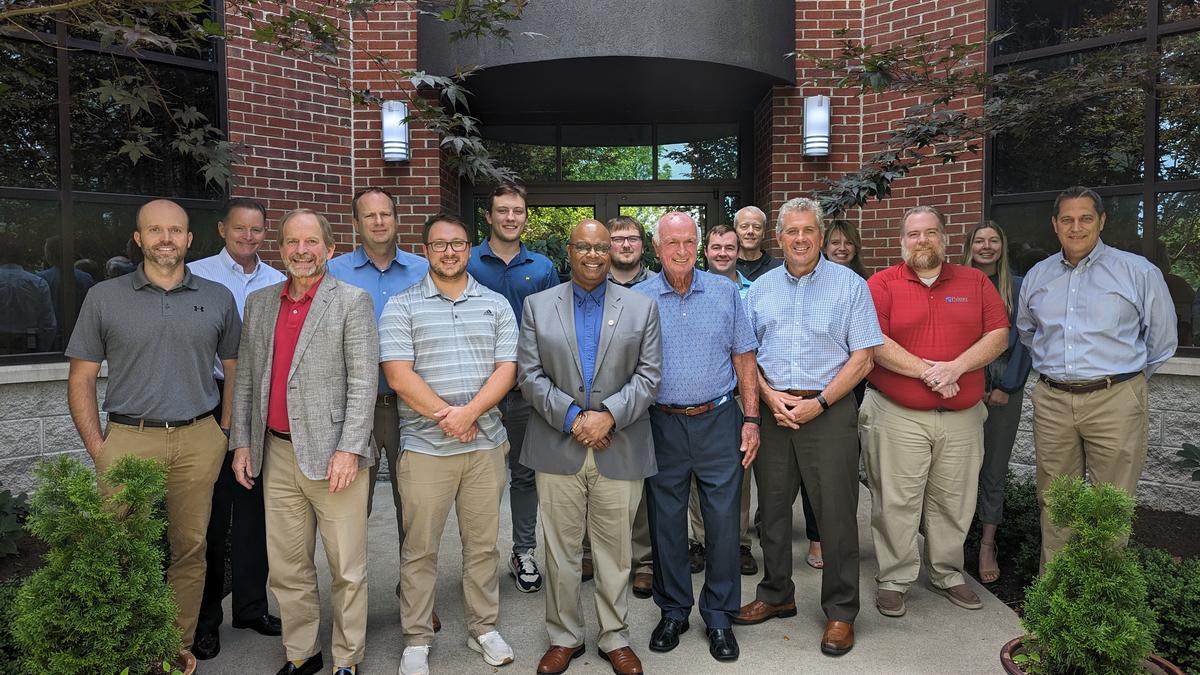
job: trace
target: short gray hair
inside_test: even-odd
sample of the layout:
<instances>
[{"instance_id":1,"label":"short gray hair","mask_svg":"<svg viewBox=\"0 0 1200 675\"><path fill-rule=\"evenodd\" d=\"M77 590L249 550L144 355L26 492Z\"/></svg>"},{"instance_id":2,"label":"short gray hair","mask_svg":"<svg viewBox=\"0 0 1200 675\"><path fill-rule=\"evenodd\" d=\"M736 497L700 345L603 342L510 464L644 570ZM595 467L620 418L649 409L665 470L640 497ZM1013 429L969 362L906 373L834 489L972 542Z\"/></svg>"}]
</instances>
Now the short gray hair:
<instances>
[{"instance_id":1,"label":"short gray hair","mask_svg":"<svg viewBox=\"0 0 1200 675\"><path fill-rule=\"evenodd\" d=\"M738 210L734 215L733 221L735 228L742 214L748 214L754 217L765 227L767 220L766 214L756 206L749 205Z\"/></svg>"},{"instance_id":2,"label":"short gray hair","mask_svg":"<svg viewBox=\"0 0 1200 675\"><path fill-rule=\"evenodd\" d=\"M659 233L660 226L662 222L668 215L677 214L682 214L692 219L696 229L697 245L699 247L703 245L703 233L701 227L697 221L688 214L681 212L669 212L655 222L651 229L651 235L652 241L656 244L661 244Z\"/></svg>"},{"instance_id":3,"label":"short gray hair","mask_svg":"<svg viewBox=\"0 0 1200 675\"><path fill-rule=\"evenodd\" d=\"M812 213L815 217L818 228L823 230L824 226L824 214L821 205L815 200L803 197L796 197L787 201L780 207L776 227L776 236L782 235L785 217L793 213Z\"/></svg>"}]
</instances>

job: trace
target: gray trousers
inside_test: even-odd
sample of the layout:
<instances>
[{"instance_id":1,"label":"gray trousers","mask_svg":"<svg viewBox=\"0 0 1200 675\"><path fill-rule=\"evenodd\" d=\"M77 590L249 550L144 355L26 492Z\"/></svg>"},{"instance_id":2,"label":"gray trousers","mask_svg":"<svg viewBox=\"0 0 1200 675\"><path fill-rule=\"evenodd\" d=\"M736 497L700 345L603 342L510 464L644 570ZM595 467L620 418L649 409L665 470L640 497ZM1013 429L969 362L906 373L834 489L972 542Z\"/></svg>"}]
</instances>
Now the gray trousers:
<instances>
[{"instance_id":1,"label":"gray trousers","mask_svg":"<svg viewBox=\"0 0 1200 675\"><path fill-rule=\"evenodd\" d=\"M513 553L521 553L536 548L536 529L538 502L534 471L520 463L522 447L531 409L519 391L511 391L500 401L499 408L510 447L508 458L510 481L509 485L512 532Z\"/></svg>"},{"instance_id":2,"label":"gray trousers","mask_svg":"<svg viewBox=\"0 0 1200 675\"><path fill-rule=\"evenodd\" d=\"M397 479L400 449L400 435L397 397L393 395L386 399L377 398L374 413L372 437L376 447L376 452L384 454L388 462L391 493L395 508L398 552L403 549L404 533L401 502ZM369 480L367 514L371 513L380 462L377 455L376 462L369 468ZM400 585L398 580L395 593L400 597Z\"/></svg>"},{"instance_id":3,"label":"gray trousers","mask_svg":"<svg viewBox=\"0 0 1200 675\"><path fill-rule=\"evenodd\" d=\"M1020 389L1009 396L1008 404L1004 406L988 406L989 415L984 426L984 456L979 478L977 514L982 523L999 525L1003 520L1004 484L1021 416L1024 390Z\"/></svg>"}]
</instances>

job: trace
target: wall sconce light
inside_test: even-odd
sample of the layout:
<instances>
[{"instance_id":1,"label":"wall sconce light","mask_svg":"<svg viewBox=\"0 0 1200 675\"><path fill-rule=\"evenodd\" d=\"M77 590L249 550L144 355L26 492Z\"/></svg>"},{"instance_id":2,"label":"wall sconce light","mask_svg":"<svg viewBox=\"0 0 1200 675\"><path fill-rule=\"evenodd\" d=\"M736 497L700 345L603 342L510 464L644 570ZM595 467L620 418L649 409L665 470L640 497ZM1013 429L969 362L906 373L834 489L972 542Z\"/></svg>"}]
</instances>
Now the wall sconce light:
<instances>
[{"instance_id":1,"label":"wall sconce light","mask_svg":"<svg viewBox=\"0 0 1200 675\"><path fill-rule=\"evenodd\" d=\"M406 104L402 101L384 101L381 106L382 118L382 151L384 162L401 162L409 160L409 126L406 120L408 113Z\"/></svg>"},{"instance_id":2,"label":"wall sconce light","mask_svg":"<svg viewBox=\"0 0 1200 675\"><path fill-rule=\"evenodd\" d=\"M828 156L830 151L831 123L831 106L829 97L822 95L804 97L803 135L803 155L808 156Z\"/></svg>"}]
</instances>

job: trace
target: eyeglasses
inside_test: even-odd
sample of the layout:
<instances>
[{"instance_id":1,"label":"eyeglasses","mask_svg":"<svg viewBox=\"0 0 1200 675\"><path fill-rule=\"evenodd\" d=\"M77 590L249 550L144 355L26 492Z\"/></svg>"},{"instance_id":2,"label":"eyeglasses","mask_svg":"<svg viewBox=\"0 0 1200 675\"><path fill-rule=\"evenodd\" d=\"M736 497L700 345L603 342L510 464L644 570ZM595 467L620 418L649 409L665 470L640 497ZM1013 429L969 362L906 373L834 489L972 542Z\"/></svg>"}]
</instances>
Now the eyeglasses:
<instances>
[{"instance_id":1,"label":"eyeglasses","mask_svg":"<svg viewBox=\"0 0 1200 675\"><path fill-rule=\"evenodd\" d=\"M463 240L455 240L449 241L439 240L431 241L426 244L430 249L436 252L445 252L448 247L455 252L463 252L469 248L470 242Z\"/></svg>"},{"instance_id":2,"label":"eyeglasses","mask_svg":"<svg viewBox=\"0 0 1200 675\"><path fill-rule=\"evenodd\" d=\"M611 249L611 245L607 243L595 244L594 245L585 243L571 242L567 244L574 248L579 254L584 255L594 252L601 256L609 253Z\"/></svg>"},{"instance_id":3,"label":"eyeglasses","mask_svg":"<svg viewBox=\"0 0 1200 675\"><path fill-rule=\"evenodd\" d=\"M621 246L627 244L631 245L642 241L641 236L614 236L610 238L613 246Z\"/></svg>"}]
</instances>

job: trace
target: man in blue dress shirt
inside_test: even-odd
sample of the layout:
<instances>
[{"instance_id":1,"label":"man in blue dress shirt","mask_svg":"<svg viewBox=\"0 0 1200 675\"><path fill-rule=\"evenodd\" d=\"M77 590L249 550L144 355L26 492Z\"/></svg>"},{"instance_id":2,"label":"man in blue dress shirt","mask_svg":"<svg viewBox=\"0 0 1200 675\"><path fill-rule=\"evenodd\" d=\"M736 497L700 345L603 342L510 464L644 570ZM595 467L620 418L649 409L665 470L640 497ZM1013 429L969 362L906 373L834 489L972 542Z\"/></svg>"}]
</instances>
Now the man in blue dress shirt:
<instances>
[{"instance_id":1,"label":"man in blue dress shirt","mask_svg":"<svg viewBox=\"0 0 1200 675\"><path fill-rule=\"evenodd\" d=\"M1104 204L1094 190L1072 186L1056 197L1052 223L1063 250L1035 265L1023 279L1016 323L1022 341L1030 350L1034 369L1040 374L1033 392L1037 490L1042 503L1042 568L1069 538L1070 531L1050 524L1045 503L1045 490L1060 475L1083 476L1085 471L1095 483L1112 483L1134 497L1148 447L1147 380L1177 348L1176 314L1162 273L1144 257L1109 247L1099 238L1105 224Z\"/></svg>"},{"instance_id":2,"label":"man in blue dress shirt","mask_svg":"<svg viewBox=\"0 0 1200 675\"><path fill-rule=\"evenodd\" d=\"M650 639L650 650L667 652L679 645L679 635L688 629L693 598L688 556L687 517L690 486L695 478L705 529L705 581L699 602L710 645L710 654L719 661L737 660L740 651L731 627L740 607L739 540L739 510L744 472L754 459L759 443L756 350L758 343L742 305L738 287L715 275L695 269L701 230L687 213L669 212L658 221L651 237L662 266L662 274L634 288L657 302L662 328L663 372L655 404L649 411L659 472L645 481L654 565L653 598L663 614ZM747 410L744 416L733 396L736 387Z\"/></svg>"},{"instance_id":3,"label":"man in blue dress shirt","mask_svg":"<svg viewBox=\"0 0 1200 675\"><path fill-rule=\"evenodd\" d=\"M490 227L490 235L473 248L468 266L468 273L487 288L501 294L508 300L519 323L526 297L558 285L559 279L553 264L546 256L528 250L519 240L527 225L526 191L517 184L501 184L491 193L485 218ZM509 488L513 544L509 564L517 589L522 592L536 592L542 588L542 577L534 556L538 500L534 472L520 463L523 442L530 415L530 405L515 387L501 402L499 406L511 446L508 461L511 479Z\"/></svg>"}]
</instances>

